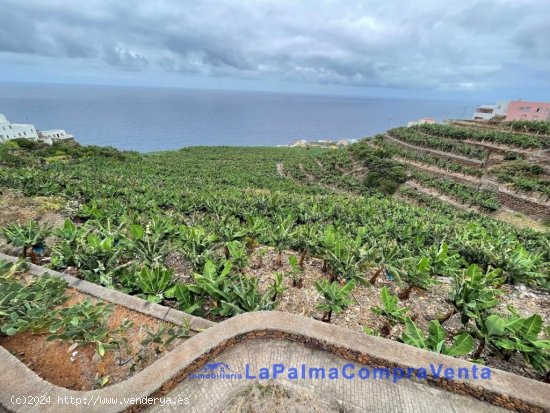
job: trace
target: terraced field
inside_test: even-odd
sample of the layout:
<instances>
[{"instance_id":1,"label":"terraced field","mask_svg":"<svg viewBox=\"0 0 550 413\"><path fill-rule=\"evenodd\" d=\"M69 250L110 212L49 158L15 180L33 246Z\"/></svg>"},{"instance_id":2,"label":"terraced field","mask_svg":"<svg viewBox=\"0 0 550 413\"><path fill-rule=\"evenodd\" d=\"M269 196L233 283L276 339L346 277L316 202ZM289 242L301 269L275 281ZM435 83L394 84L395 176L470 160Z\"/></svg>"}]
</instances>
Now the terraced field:
<instances>
[{"instance_id":1,"label":"terraced field","mask_svg":"<svg viewBox=\"0 0 550 413\"><path fill-rule=\"evenodd\" d=\"M168 152L141 154L110 149L57 144L50 147L19 141L0 148L0 187L10 215L2 218L3 251L99 284L216 321L249 311L278 309L318 318L370 334L380 335L433 351L476 360L546 381L550 360L548 339L550 268L550 238L547 230L524 228L493 218L504 208L499 186L512 186L491 173L491 152L481 157L464 141L434 129L433 138L425 139L419 147L474 156L477 163L484 163L481 176L471 166L457 161L443 163L434 151L429 158L404 152L381 136L340 149L197 147ZM37 314L21 310L24 321L15 328L7 315L17 303L0 299L1 334L22 334ZM472 185L441 175L447 171L474 179L500 179L494 188ZM405 132L414 147L431 130L414 128ZM408 160L436 169L420 174ZM0 277L10 278L14 271L2 263ZM453 199L453 203L442 202L434 193ZM517 195L540 199L538 192ZM429 189L421 193L406 183ZM538 178L545 181L545 168ZM43 218L54 213L56 219Z\"/></svg>"}]
</instances>

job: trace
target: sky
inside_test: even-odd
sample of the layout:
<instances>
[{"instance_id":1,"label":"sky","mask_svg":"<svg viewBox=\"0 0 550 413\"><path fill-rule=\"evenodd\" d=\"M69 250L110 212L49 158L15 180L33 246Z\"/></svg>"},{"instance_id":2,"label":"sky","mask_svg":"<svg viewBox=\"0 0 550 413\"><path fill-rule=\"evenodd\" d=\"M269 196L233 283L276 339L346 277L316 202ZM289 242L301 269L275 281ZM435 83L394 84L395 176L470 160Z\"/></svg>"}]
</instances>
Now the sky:
<instances>
[{"instance_id":1,"label":"sky","mask_svg":"<svg viewBox=\"0 0 550 413\"><path fill-rule=\"evenodd\" d=\"M85 0L0 0L0 81L121 85L226 89L412 98L460 99L492 102L501 99L550 100L550 0L403 0L381 1L331 0Z\"/></svg>"}]
</instances>

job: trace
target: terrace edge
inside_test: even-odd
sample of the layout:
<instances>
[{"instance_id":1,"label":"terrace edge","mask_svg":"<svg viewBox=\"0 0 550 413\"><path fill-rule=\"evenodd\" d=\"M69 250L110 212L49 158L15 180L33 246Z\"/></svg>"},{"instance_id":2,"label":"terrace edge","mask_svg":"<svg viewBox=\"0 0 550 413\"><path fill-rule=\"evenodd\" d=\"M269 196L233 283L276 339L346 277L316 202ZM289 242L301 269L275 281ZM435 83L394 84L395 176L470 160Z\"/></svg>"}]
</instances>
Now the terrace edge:
<instances>
[{"instance_id":1,"label":"terrace edge","mask_svg":"<svg viewBox=\"0 0 550 413\"><path fill-rule=\"evenodd\" d=\"M310 347L326 351L344 359L361 364L382 367L418 368L441 364L446 368L473 368L473 363L423 350L383 338L370 336L301 316L278 311L245 313L217 324L170 309L54 271L33 265L28 272L39 277L47 272L66 279L71 287L83 292L156 317L173 322L172 318L188 317L192 327L198 330L207 329L186 341L148 367L126 380L101 389L89 391L75 391L56 386L44 380L6 350L0 347L0 406L15 412L72 412L75 406L70 404L28 405L14 405L10 400L12 396L50 396L52 400L67 397L85 398L91 403L99 398L134 398L159 397L166 394L188 375L224 351L244 341L254 339L274 339L298 342ZM538 412L550 411L550 385L496 369L492 369L492 379L477 382L429 377L428 382L432 385L448 391L473 397L495 405L524 412ZM147 405L124 406L86 405L79 410L89 412L107 412L138 411ZM17 259L0 253L0 258L12 261Z\"/></svg>"}]
</instances>

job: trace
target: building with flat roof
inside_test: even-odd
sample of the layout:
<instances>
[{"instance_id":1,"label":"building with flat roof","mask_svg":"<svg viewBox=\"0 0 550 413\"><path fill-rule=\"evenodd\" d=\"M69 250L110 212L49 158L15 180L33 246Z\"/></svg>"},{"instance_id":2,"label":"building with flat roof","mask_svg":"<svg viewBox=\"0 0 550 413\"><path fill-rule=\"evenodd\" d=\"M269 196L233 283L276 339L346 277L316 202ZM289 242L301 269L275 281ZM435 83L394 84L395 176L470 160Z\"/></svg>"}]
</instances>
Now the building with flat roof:
<instances>
[{"instance_id":1,"label":"building with flat roof","mask_svg":"<svg viewBox=\"0 0 550 413\"><path fill-rule=\"evenodd\" d=\"M72 139L75 137L71 134L68 134L65 130L59 129L54 129L52 130L38 131L38 135L41 140L46 143L51 144L56 141L64 140L68 139Z\"/></svg>"},{"instance_id":2,"label":"building with flat roof","mask_svg":"<svg viewBox=\"0 0 550 413\"><path fill-rule=\"evenodd\" d=\"M0 143L3 143L13 139L28 139L45 143L50 145L54 142L74 138L74 136L61 129L54 129L52 130L38 131L33 124L13 124L2 114L0 114Z\"/></svg>"},{"instance_id":3,"label":"building with flat roof","mask_svg":"<svg viewBox=\"0 0 550 413\"><path fill-rule=\"evenodd\" d=\"M520 100L515 101L511 101L509 105L507 114L506 121L518 120L545 121L550 121L550 102L531 102Z\"/></svg>"},{"instance_id":4,"label":"building with flat roof","mask_svg":"<svg viewBox=\"0 0 550 413\"><path fill-rule=\"evenodd\" d=\"M34 140L40 140L36 129L33 124L12 124L4 115L0 114L0 142L5 142L12 139L24 138Z\"/></svg>"},{"instance_id":5,"label":"building with flat roof","mask_svg":"<svg viewBox=\"0 0 550 413\"><path fill-rule=\"evenodd\" d=\"M474 114L472 118L474 120L489 120L497 116L506 116L510 102L506 101L502 101L492 105L483 105L476 107Z\"/></svg>"},{"instance_id":6,"label":"building with flat roof","mask_svg":"<svg viewBox=\"0 0 550 413\"><path fill-rule=\"evenodd\" d=\"M416 121L412 121L408 122L407 127L416 126L416 125L425 124L435 124L436 122L437 121L433 118L422 118Z\"/></svg>"}]
</instances>

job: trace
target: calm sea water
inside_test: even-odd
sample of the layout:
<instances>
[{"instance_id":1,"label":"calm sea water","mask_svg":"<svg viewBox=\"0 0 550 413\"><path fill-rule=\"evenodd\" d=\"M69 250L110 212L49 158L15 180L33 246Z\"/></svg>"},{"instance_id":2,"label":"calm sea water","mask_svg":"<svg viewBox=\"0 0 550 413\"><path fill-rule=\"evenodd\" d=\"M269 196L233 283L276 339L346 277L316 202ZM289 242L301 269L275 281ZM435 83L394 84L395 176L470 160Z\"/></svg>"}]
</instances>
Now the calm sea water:
<instances>
[{"instance_id":1,"label":"calm sea water","mask_svg":"<svg viewBox=\"0 0 550 413\"><path fill-rule=\"evenodd\" d=\"M33 123L39 130L62 128L75 135L78 141L85 144L110 145L119 148L145 152L199 145L271 146L291 143L298 139L344 139L361 138L385 131L389 127L398 126L420 117L449 118L460 118L467 106L466 116L470 116L476 103L469 102L384 99L260 93L252 92L214 91L156 88L61 85L0 84L0 110L12 123Z\"/></svg>"}]
</instances>

